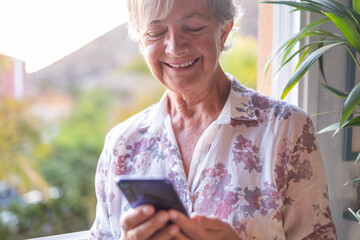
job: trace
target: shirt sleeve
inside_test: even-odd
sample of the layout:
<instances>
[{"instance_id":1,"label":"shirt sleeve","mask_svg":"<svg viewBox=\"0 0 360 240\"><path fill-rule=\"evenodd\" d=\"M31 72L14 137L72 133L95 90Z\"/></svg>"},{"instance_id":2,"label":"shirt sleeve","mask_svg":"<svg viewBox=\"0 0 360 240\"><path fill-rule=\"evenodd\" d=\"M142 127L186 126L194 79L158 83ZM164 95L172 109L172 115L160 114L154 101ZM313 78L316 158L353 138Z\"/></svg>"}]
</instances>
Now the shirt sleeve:
<instances>
[{"instance_id":1,"label":"shirt sleeve","mask_svg":"<svg viewBox=\"0 0 360 240\"><path fill-rule=\"evenodd\" d=\"M335 227L332 221L328 200L327 187L325 173L321 156L316 137L316 133L312 122L308 116L295 145L293 151L289 153L289 157L286 163L287 173L287 186L284 198L284 205L282 211L284 225L284 229L287 239L337 239Z\"/></svg>"},{"instance_id":2,"label":"shirt sleeve","mask_svg":"<svg viewBox=\"0 0 360 240\"><path fill-rule=\"evenodd\" d=\"M111 229L109 221L109 208L106 199L107 180L109 172L109 161L110 163L109 157L105 148L104 149L100 156L96 172L95 181L95 188L97 200L96 213L96 217L94 221L93 225L90 230L90 240L113 240L114 238Z\"/></svg>"}]
</instances>

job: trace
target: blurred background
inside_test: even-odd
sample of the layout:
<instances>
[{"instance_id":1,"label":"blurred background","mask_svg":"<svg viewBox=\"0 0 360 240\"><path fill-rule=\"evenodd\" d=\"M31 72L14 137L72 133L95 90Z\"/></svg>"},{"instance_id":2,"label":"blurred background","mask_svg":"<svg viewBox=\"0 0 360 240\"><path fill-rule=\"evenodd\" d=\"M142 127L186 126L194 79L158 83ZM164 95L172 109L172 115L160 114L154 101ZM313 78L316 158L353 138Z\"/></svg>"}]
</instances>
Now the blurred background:
<instances>
[{"instance_id":1,"label":"blurred background","mask_svg":"<svg viewBox=\"0 0 360 240\"><path fill-rule=\"evenodd\" d=\"M0 0L0 198L0 239L22 239L80 231L89 229L95 216L94 176L98 158L101 152L105 135L113 126L158 101L165 90L152 76L139 52L137 43L128 39L123 0ZM251 88L256 88L257 40L257 2L253 0L241 0L245 13L239 25L240 30L232 35L231 41L234 48L222 54L221 64L225 70L236 76L242 84Z\"/></svg>"}]
</instances>

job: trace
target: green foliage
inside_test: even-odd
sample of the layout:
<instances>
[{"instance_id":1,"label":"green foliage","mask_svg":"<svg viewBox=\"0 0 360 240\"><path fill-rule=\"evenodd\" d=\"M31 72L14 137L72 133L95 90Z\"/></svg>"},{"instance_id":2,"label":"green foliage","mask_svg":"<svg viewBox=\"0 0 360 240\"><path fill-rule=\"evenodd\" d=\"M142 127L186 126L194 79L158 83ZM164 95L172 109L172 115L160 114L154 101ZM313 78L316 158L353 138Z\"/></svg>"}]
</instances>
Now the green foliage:
<instances>
[{"instance_id":1,"label":"green foliage","mask_svg":"<svg viewBox=\"0 0 360 240\"><path fill-rule=\"evenodd\" d=\"M122 67L122 72L125 73L134 73L137 75L151 75L151 73L147 64L142 55L138 54L140 55L136 55L133 59L130 60L128 65L123 68Z\"/></svg>"},{"instance_id":2,"label":"green foliage","mask_svg":"<svg viewBox=\"0 0 360 240\"><path fill-rule=\"evenodd\" d=\"M316 61L320 62L320 71L324 77L324 71L322 63L322 57L326 52L336 46L342 46L346 48L351 56L357 67L360 71L360 65L353 51L360 55L360 16L359 12L360 0L352 0L353 8L348 7L337 1L333 0L301 0L299 1L265 1L264 3L282 4L294 7L296 11L307 11L317 13L320 17L306 26L277 49L269 61L271 62L275 56L282 56L282 59L280 68L287 64L294 55L301 54L298 65L283 91L282 98L286 96ZM360 127L360 117L355 114L355 110L360 104L360 84L358 84L351 89L349 93L333 88L326 83L323 86L338 97L346 99L340 116L341 121L328 126L321 130L320 133L331 131L335 134L347 127ZM310 44L306 45L289 57L288 55L293 51L295 46L302 38L316 36L322 39L314 42L310 38ZM317 28L327 22L331 22L341 31L343 35L336 34L331 32L318 30ZM313 51L307 51L315 45L317 49ZM357 179L346 182L349 183L357 182ZM360 161L360 153L356 159ZM354 212L353 215L358 217Z\"/></svg>"},{"instance_id":3,"label":"green foliage","mask_svg":"<svg viewBox=\"0 0 360 240\"><path fill-rule=\"evenodd\" d=\"M295 57L293 56L302 53L299 50L289 58L288 55L300 40L306 37L313 36L321 37L321 40L315 42L317 48L314 52L305 49L314 46L314 41L300 49L303 51L298 65L283 91L282 98L286 96L316 61L320 61L320 70L324 76L322 64L322 57L324 53L336 46L343 46L348 50L357 66L360 70L360 66L351 49L355 49L358 54L360 53L360 16L358 12L351 8L345 6L341 3L333 0L320 0L316 1L308 0L301 0L300 2L290 1L265 1L264 3L282 4L292 6L297 10L314 12L320 14L320 18L312 22L306 26L298 33L293 36L281 46L277 50L270 59L270 63L275 56L283 55L280 68L287 64L289 59ZM338 96L346 98L341 115L341 119L335 134L343 128L347 127L346 122L349 117L354 113L355 107L360 104L360 84L354 87L349 94L341 94L341 90L336 89L326 84L325 88L334 93L335 91ZM318 30L317 28L330 20L343 34L343 36L331 32ZM358 7L360 0L353 0L353 6ZM351 126L360 126L358 123Z\"/></svg>"},{"instance_id":4,"label":"green foliage","mask_svg":"<svg viewBox=\"0 0 360 240\"><path fill-rule=\"evenodd\" d=\"M353 1L352 4L353 4L353 8L356 12L360 14L360 1L356 0L358 1Z\"/></svg>"},{"instance_id":5,"label":"green foliage","mask_svg":"<svg viewBox=\"0 0 360 240\"><path fill-rule=\"evenodd\" d=\"M45 203L41 202L36 204L23 205L14 203L6 211L16 216L15 223L11 224L11 226L0 222L0 234L2 240L19 240L24 239L64 233L80 230L84 230L88 229L89 221L86 207L79 202L69 202L69 199L65 198L57 198L59 199L49 201Z\"/></svg>"},{"instance_id":6,"label":"green foliage","mask_svg":"<svg viewBox=\"0 0 360 240\"><path fill-rule=\"evenodd\" d=\"M10 240L12 235L13 235L13 230L9 226L5 224L0 221L0 234L4 240L8 240L8 239ZM16 239L14 238L13 238L14 240Z\"/></svg>"},{"instance_id":7,"label":"green foliage","mask_svg":"<svg viewBox=\"0 0 360 240\"><path fill-rule=\"evenodd\" d=\"M111 93L110 91L100 89L98 90L81 92L76 100L76 104L70 117L61 123L58 134L54 142L55 146L59 146L63 148L76 149L80 148L80 149L98 152L101 150L107 126L107 122Z\"/></svg>"},{"instance_id":8,"label":"green foliage","mask_svg":"<svg viewBox=\"0 0 360 240\"><path fill-rule=\"evenodd\" d=\"M291 90L300 80L302 78L312 65L314 63L328 50L333 47L343 43L332 43L334 44L324 46L319 48L313 52L300 64L298 68L285 87L281 96L283 100Z\"/></svg>"},{"instance_id":9,"label":"green foliage","mask_svg":"<svg viewBox=\"0 0 360 240\"><path fill-rule=\"evenodd\" d=\"M250 36L246 37L242 37L241 35L234 35L232 39L233 47L229 51L222 54L220 58L220 63L225 72L233 74L243 85L256 90L257 70L257 48L256 39Z\"/></svg>"},{"instance_id":10,"label":"green foliage","mask_svg":"<svg viewBox=\"0 0 360 240\"><path fill-rule=\"evenodd\" d=\"M16 101L12 99L4 99L0 99L0 175L0 179L10 185L16 188L21 192L25 192L30 190L37 189L44 193L48 186L45 180L37 172L36 164L31 157L33 149L40 144L38 129L36 123L36 121L26 114L28 108L27 104Z\"/></svg>"},{"instance_id":11,"label":"green foliage","mask_svg":"<svg viewBox=\"0 0 360 240\"><path fill-rule=\"evenodd\" d=\"M50 142L44 143L38 142L31 146L32 151L27 158L41 166L38 170L47 182L47 186L56 186L60 191L61 197L57 199L51 199L35 204L14 204L6 209L0 209L0 213L5 210L14 214L18 220L15 227L10 226L0 222L0 233L1 239L20 239L65 233L89 229L93 221L96 201L94 190L94 178L96 166L103 144L104 139L108 126L108 118L110 107L109 103L112 95L111 91L96 90L79 93L71 116L58 125L54 125L51 129L56 129ZM45 136L48 128L36 129ZM19 142L15 142L12 146L19 149ZM26 136L23 131L16 133L20 136ZM21 131L16 127L6 127L9 129ZM21 119L17 114L13 119Z\"/></svg>"},{"instance_id":12,"label":"green foliage","mask_svg":"<svg viewBox=\"0 0 360 240\"><path fill-rule=\"evenodd\" d=\"M346 127L345 124L347 120L354 111L356 106L360 105L360 83L353 88L347 97L345 101L343 110L341 116L340 124L339 129ZM356 124L352 126L360 126L360 123Z\"/></svg>"},{"instance_id":13,"label":"green foliage","mask_svg":"<svg viewBox=\"0 0 360 240\"><path fill-rule=\"evenodd\" d=\"M96 201L94 191L94 178L97 162L100 155L107 128L107 119L109 114L111 95L110 91L100 90L84 92L79 98L70 118L66 120L60 125L58 135L51 143L52 149L52 153L42 165L42 171L50 185L58 187L63 191L66 198L71 202L75 203L80 202L87 208L90 218L94 217L94 212Z\"/></svg>"}]
</instances>

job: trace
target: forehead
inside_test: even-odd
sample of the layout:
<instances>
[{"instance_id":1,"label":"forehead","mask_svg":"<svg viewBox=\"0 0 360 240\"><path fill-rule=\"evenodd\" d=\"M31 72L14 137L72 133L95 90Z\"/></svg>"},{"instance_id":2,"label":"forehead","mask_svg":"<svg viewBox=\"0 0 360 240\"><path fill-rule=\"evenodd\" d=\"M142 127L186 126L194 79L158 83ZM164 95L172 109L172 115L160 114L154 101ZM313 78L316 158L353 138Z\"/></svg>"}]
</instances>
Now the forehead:
<instances>
[{"instance_id":1,"label":"forehead","mask_svg":"<svg viewBox=\"0 0 360 240\"><path fill-rule=\"evenodd\" d=\"M174 0L172 6L168 9L163 9L157 8L156 12L148 13L150 18L146 21L145 26L151 23L158 23L170 18L175 18L178 20L186 20L193 17L208 20L213 16L213 14L208 4L207 0Z\"/></svg>"}]
</instances>

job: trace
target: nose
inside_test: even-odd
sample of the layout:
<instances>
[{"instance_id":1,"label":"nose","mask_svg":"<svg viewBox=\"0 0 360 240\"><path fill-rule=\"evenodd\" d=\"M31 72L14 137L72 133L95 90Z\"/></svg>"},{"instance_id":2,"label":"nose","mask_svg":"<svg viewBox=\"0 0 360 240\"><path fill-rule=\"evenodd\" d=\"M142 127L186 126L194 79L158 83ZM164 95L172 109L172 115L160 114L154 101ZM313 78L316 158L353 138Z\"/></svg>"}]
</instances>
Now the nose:
<instances>
[{"instance_id":1,"label":"nose","mask_svg":"<svg viewBox=\"0 0 360 240\"><path fill-rule=\"evenodd\" d=\"M167 35L166 40L166 46L165 50L166 54L172 55L175 56L181 56L188 52L190 48L189 49L189 44L186 38L183 33L180 32L175 30L170 30Z\"/></svg>"}]
</instances>

